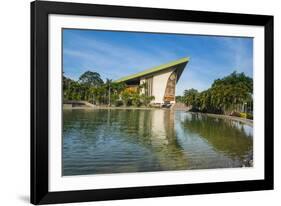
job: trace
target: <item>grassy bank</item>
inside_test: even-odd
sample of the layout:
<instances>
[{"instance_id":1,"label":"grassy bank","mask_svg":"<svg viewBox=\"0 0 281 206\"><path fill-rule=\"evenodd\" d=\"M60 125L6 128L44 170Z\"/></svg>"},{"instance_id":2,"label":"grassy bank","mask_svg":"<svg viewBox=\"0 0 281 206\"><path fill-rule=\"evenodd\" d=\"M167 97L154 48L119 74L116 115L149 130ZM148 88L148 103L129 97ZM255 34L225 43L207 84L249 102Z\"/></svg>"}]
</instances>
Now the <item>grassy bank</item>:
<instances>
[{"instance_id":1,"label":"grassy bank","mask_svg":"<svg viewBox=\"0 0 281 206\"><path fill-rule=\"evenodd\" d=\"M193 112L189 112L192 113L197 114L204 115L212 117L217 118L227 119L241 122L250 126L253 126L253 120L248 119L239 117L232 116L228 115L216 114L209 113Z\"/></svg>"}]
</instances>

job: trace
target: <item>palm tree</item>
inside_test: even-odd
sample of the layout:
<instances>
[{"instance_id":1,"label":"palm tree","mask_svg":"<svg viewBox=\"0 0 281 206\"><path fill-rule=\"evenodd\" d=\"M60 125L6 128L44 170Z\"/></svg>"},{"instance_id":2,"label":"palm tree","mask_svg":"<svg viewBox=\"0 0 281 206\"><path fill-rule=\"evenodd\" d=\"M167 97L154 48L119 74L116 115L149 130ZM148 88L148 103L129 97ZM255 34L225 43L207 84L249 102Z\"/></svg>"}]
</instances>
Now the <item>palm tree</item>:
<instances>
[{"instance_id":1,"label":"palm tree","mask_svg":"<svg viewBox=\"0 0 281 206\"><path fill-rule=\"evenodd\" d=\"M124 106L128 106L131 98L131 95L129 91L123 91L122 93L121 91L121 96Z\"/></svg>"},{"instance_id":2,"label":"palm tree","mask_svg":"<svg viewBox=\"0 0 281 206\"><path fill-rule=\"evenodd\" d=\"M198 106L197 104L198 102L198 98L199 92L195 89L191 88L193 89L185 90L184 93L184 100L186 105L194 107L194 108Z\"/></svg>"},{"instance_id":3,"label":"palm tree","mask_svg":"<svg viewBox=\"0 0 281 206\"><path fill-rule=\"evenodd\" d=\"M112 79L106 79L106 85L108 92L108 106L111 106L111 89Z\"/></svg>"}]
</instances>

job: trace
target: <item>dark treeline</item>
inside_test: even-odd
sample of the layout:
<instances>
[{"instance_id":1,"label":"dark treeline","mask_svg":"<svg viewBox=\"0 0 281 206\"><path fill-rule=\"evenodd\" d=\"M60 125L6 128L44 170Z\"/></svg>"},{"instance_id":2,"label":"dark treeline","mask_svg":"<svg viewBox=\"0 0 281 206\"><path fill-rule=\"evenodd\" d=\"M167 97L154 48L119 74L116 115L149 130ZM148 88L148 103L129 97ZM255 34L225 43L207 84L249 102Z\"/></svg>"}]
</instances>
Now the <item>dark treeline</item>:
<instances>
[{"instance_id":1,"label":"dark treeline","mask_svg":"<svg viewBox=\"0 0 281 206\"><path fill-rule=\"evenodd\" d=\"M192 111L197 111L211 113L232 115L246 117L251 119L252 117L253 97L252 99L253 91L253 79L249 77L242 73L233 72L229 75L221 79L218 79L214 81L210 88L204 91L200 92L198 90L194 89L185 90L183 96L178 96L177 99L178 101L183 102L188 106L192 106Z\"/></svg>"},{"instance_id":2,"label":"dark treeline","mask_svg":"<svg viewBox=\"0 0 281 206\"><path fill-rule=\"evenodd\" d=\"M155 97L146 95L147 85L143 84L134 90L127 88L125 83L114 82L110 79L106 79L106 81L103 81L99 73L95 72L87 71L81 75L77 81L68 78L63 75L63 93L64 101L71 100L82 100L87 101L96 105L107 105L122 106L120 105L129 106L149 106L150 103ZM142 88L144 91L141 95L140 91Z\"/></svg>"}]
</instances>

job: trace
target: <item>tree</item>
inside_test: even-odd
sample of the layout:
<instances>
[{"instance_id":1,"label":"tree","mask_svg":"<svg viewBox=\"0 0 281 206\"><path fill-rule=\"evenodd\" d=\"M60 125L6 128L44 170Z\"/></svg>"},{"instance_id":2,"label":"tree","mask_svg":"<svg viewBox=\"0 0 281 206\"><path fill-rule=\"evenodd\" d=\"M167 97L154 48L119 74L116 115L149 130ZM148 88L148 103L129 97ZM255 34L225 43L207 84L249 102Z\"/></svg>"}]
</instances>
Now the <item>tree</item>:
<instances>
[{"instance_id":1,"label":"tree","mask_svg":"<svg viewBox=\"0 0 281 206\"><path fill-rule=\"evenodd\" d=\"M111 104L111 91L112 87L111 89L112 85L112 80L110 79L106 79L106 83L105 83L107 91L108 91L108 96L107 94L108 98L108 106L112 105Z\"/></svg>"},{"instance_id":2,"label":"tree","mask_svg":"<svg viewBox=\"0 0 281 206\"><path fill-rule=\"evenodd\" d=\"M101 86L97 87L91 87L91 93L93 97L93 103L97 104L101 104L104 103L104 95L106 92L106 88L104 86Z\"/></svg>"},{"instance_id":3,"label":"tree","mask_svg":"<svg viewBox=\"0 0 281 206\"><path fill-rule=\"evenodd\" d=\"M123 82L112 82L111 87L114 94L119 94L126 88L126 84Z\"/></svg>"},{"instance_id":4,"label":"tree","mask_svg":"<svg viewBox=\"0 0 281 206\"><path fill-rule=\"evenodd\" d=\"M199 110L203 112L212 111L214 110L211 104L211 94L210 90L206 90L199 93L198 100L198 102Z\"/></svg>"},{"instance_id":5,"label":"tree","mask_svg":"<svg viewBox=\"0 0 281 206\"><path fill-rule=\"evenodd\" d=\"M221 79L216 79L210 88L204 91L200 92L194 89L185 90L183 96L184 102L188 105L192 105L193 109L199 110L203 112L220 113L231 114L234 110L239 112L247 110L247 108L252 109L252 104L253 84L253 80L249 77L242 73L233 72L229 75Z\"/></svg>"},{"instance_id":6,"label":"tree","mask_svg":"<svg viewBox=\"0 0 281 206\"><path fill-rule=\"evenodd\" d=\"M69 78L68 78L63 75L63 94L64 100L70 100L70 95L71 97L70 93L71 85L74 81Z\"/></svg>"},{"instance_id":7,"label":"tree","mask_svg":"<svg viewBox=\"0 0 281 206\"><path fill-rule=\"evenodd\" d=\"M103 84L103 80L101 79L100 74L96 72L86 71L86 72L82 74L79 78L79 83L84 84L90 87L91 86L95 86L93 87L100 86Z\"/></svg>"},{"instance_id":8,"label":"tree","mask_svg":"<svg viewBox=\"0 0 281 206\"><path fill-rule=\"evenodd\" d=\"M193 89L185 90L184 93L184 101L186 105L194 107L197 107L198 106L197 102L198 104L198 96L199 94L197 90L192 88Z\"/></svg>"},{"instance_id":9,"label":"tree","mask_svg":"<svg viewBox=\"0 0 281 206\"><path fill-rule=\"evenodd\" d=\"M130 92L125 90L126 91L121 92L121 96L124 106L128 106L130 102L131 94Z\"/></svg>"},{"instance_id":10,"label":"tree","mask_svg":"<svg viewBox=\"0 0 281 206\"><path fill-rule=\"evenodd\" d=\"M141 101L139 92L133 92L131 93L131 97L132 105L133 105L137 107L141 106Z\"/></svg>"},{"instance_id":11,"label":"tree","mask_svg":"<svg viewBox=\"0 0 281 206\"><path fill-rule=\"evenodd\" d=\"M176 102L184 103L184 97L179 95L177 96L176 97Z\"/></svg>"},{"instance_id":12,"label":"tree","mask_svg":"<svg viewBox=\"0 0 281 206\"><path fill-rule=\"evenodd\" d=\"M156 98L153 96L148 96L144 94L141 94L140 97L142 104L147 107L148 106L150 105L148 104L152 103L150 102Z\"/></svg>"},{"instance_id":13,"label":"tree","mask_svg":"<svg viewBox=\"0 0 281 206\"><path fill-rule=\"evenodd\" d=\"M253 86L253 82L252 78L248 77L243 73L240 73L234 72L229 75L221 79L219 79L215 80L211 87L212 99L212 103L213 105L224 113L229 113L235 110L241 111L241 106L245 104L244 103L253 101L252 100Z\"/></svg>"}]
</instances>

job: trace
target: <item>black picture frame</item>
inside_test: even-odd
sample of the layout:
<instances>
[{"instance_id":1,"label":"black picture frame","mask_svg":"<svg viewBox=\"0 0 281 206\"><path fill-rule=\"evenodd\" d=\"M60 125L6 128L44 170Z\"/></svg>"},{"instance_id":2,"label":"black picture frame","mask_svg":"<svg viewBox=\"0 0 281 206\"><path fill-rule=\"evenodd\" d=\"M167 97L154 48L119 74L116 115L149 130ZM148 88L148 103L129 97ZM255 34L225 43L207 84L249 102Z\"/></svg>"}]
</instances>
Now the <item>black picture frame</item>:
<instances>
[{"instance_id":1,"label":"black picture frame","mask_svg":"<svg viewBox=\"0 0 281 206\"><path fill-rule=\"evenodd\" d=\"M92 201L138 198L201 194L233 192L261 190L269 190L273 189L274 182L273 173L273 89L273 16L244 14L210 12L164 9L101 5L55 2L35 1L31 3L31 183L31 203L36 204L65 203L71 202ZM265 30L265 48L264 52L265 62L264 66L265 72L264 80L265 82L265 145L264 149L265 169L264 167L265 176L264 180L236 181L211 183L189 184L154 186L126 188L79 190L55 192L49 192L48 187L48 160L48 137L49 133L48 128L49 115L48 104L48 30L48 14L76 15L144 19L197 22L264 26Z\"/></svg>"}]
</instances>

